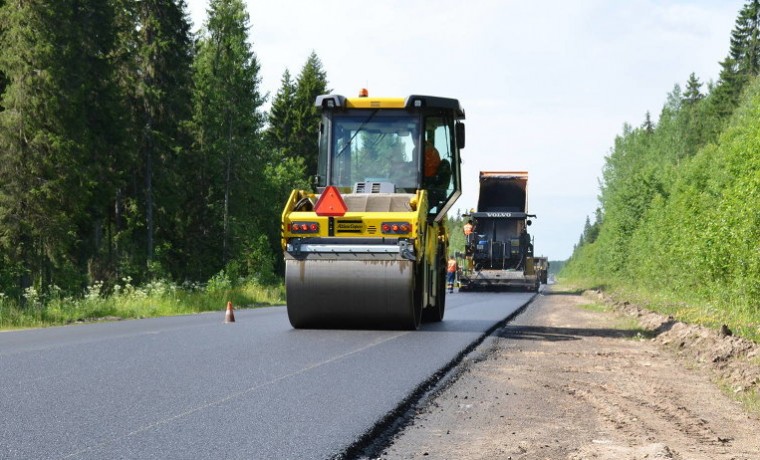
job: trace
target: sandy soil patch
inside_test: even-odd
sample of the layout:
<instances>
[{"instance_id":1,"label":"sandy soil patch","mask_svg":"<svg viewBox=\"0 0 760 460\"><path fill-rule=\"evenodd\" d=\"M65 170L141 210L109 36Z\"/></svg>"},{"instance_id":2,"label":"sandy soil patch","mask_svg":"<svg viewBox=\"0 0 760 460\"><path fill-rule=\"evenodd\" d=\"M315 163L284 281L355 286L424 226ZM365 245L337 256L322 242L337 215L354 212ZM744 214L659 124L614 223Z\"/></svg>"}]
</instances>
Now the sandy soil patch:
<instances>
[{"instance_id":1,"label":"sandy soil patch","mask_svg":"<svg viewBox=\"0 0 760 460\"><path fill-rule=\"evenodd\" d=\"M419 411L412 424L399 434L379 459L591 459L614 460L662 459L705 460L760 460L760 417L746 412L741 405L722 393L716 382L720 379L737 392L751 391L760 385L760 367L757 346L727 334L684 325L626 304L616 305L618 312L600 312L583 307L592 303L605 301L598 294L578 295L548 292L540 297L517 319L483 344L479 353L465 361L462 373Z\"/></svg>"}]
</instances>

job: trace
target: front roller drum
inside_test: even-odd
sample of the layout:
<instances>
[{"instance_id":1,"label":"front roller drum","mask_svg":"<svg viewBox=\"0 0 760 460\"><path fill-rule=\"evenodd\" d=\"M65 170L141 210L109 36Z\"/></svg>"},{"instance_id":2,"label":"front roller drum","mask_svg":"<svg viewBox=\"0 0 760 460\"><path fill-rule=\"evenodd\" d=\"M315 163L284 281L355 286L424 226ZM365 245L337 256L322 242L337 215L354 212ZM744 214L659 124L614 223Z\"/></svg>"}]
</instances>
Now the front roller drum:
<instances>
[{"instance_id":1,"label":"front roller drum","mask_svg":"<svg viewBox=\"0 0 760 460\"><path fill-rule=\"evenodd\" d=\"M291 325L295 328L355 328L378 329L415 329L419 327L422 307L415 299L415 265L413 261L401 260L366 261L351 256L350 260L334 259L294 259L286 260L286 270L285 275L287 310Z\"/></svg>"}]
</instances>

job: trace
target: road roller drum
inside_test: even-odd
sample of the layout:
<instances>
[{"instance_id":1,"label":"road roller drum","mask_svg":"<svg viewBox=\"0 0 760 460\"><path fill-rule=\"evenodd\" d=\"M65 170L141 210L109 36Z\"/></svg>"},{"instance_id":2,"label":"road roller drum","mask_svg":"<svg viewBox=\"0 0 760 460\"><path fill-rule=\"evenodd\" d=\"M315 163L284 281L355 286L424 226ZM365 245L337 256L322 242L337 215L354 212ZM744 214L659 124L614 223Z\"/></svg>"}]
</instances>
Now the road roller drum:
<instances>
[{"instance_id":1,"label":"road roller drum","mask_svg":"<svg viewBox=\"0 0 760 460\"><path fill-rule=\"evenodd\" d=\"M337 259L309 259L301 260L291 259L286 261L286 292L288 316L292 325L297 328L365 328L416 329L420 324L421 308L414 303L415 263L407 260L357 260L356 256L351 255Z\"/></svg>"}]
</instances>

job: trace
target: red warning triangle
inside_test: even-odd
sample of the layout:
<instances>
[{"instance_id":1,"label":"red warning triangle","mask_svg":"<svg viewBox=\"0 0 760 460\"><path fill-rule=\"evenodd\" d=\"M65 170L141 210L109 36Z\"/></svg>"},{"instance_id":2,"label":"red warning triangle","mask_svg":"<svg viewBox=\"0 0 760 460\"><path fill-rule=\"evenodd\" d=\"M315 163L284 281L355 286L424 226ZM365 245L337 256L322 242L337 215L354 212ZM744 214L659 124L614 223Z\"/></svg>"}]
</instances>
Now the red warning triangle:
<instances>
[{"instance_id":1,"label":"red warning triangle","mask_svg":"<svg viewBox=\"0 0 760 460\"><path fill-rule=\"evenodd\" d=\"M314 209L317 215L322 216L342 216L346 213L348 209L338 189L334 186L327 186L323 192L315 205Z\"/></svg>"}]
</instances>

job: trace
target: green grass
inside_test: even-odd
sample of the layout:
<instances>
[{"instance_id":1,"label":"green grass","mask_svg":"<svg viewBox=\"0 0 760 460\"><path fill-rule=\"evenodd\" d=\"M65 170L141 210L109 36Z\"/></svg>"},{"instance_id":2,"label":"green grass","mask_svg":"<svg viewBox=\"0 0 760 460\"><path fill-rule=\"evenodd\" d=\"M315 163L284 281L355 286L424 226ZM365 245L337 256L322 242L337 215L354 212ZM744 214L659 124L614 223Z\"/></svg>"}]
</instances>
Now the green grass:
<instances>
[{"instance_id":1,"label":"green grass","mask_svg":"<svg viewBox=\"0 0 760 460\"><path fill-rule=\"evenodd\" d=\"M609 312L612 310L607 306L603 304L599 303L591 303L589 304L583 304L579 306L581 308L588 311L604 313Z\"/></svg>"},{"instance_id":2,"label":"green grass","mask_svg":"<svg viewBox=\"0 0 760 460\"><path fill-rule=\"evenodd\" d=\"M731 399L740 403L745 410L760 416L760 392L755 389L734 389L731 385L724 381L718 381L718 386L725 395Z\"/></svg>"},{"instance_id":3,"label":"green grass","mask_svg":"<svg viewBox=\"0 0 760 460\"><path fill-rule=\"evenodd\" d=\"M654 333L642 327L636 318L620 315L618 314L617 319L612 327L622 331L627 331L636 335L631 335L631 338L638 340L647 339L654 337ZM599 313L615 313L615 309L603 303L589 303L579 305L579 308L587 311Z\"/></svg>"},{"instance_id":4,"label":"green grass","mask_svg":"<svg viewBox=\"0 0 760 460\"><path fill-rule=\"evenodd\" d=\"M675 319L686 323L699 325L718 330L724 323L732 330L733 334L760 343L760 311L751 308L747 308L747 304L740 299L728 299L707 301L696 296L686 296L661 291L657 292L629 286L615 288L611 293L616 298L628 300L633 303L641 305L650 310L667 315L672 315Z\"/></svg>"},{"instance_id":5,"label":"green grass","mask_svg":"<svg viewBox=\"0 0 760 460\"><path fill-rule=\"evenodd\" d=\"M740 394L737 399L743 406L748 411L760 415L760 393L756 391L745 392Z\"/></svg>"},{"instance_id":6,"label":"green grass","mask_svg":"<svg viewBox=\"0 0 760 460\"><path fill-rule=\"evenodd\" d=\"M672 315L676 320L691 324L696 324L718 330L725 323L735 335L760 343L760 308L753 299L731 298L716 298L709 300L700 297L696 294L691 295L664 291L620 282L602 284L594 280L560 279L560 289L579 291L602 288L606 294L617 300L625 300L652 311L666 315Z\"/></svg>"},{"instance_id":7,"label":"green grass","mask_svg":"<svg viewBox=\"0 0 760 460\"><path fill-rule=\"evenodd\" d=\"M82 298L62 297L54 292L45 298L32 289L26 290L24 307L6 297L0 297L0 330L46 327L101 320L131 319L192 314L209 311L225 311L228 300L237 308L251 308L284 304L284 288L283 284L268 286L251 281L232 284L223 276L213 279L205 286L197 284L179 286L165 281L156 281L140 287L133 286L127 278L122 285L116 285L108 296L103 293L103 284L97 283L90 287Z\"/></svg>"}]
</instances>

